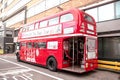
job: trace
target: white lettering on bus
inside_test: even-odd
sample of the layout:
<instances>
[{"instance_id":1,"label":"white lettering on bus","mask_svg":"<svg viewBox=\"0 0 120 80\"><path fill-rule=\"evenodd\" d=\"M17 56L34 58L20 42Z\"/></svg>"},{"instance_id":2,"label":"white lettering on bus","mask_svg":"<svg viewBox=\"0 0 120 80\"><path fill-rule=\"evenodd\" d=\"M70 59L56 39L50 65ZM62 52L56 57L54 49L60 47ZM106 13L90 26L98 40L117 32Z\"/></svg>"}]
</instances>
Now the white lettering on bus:
<instances>
[{"instance_id":1,"label":"white lettering on bus","mask_svg":"<svg viewBox=\"0 0 120 80\"><path fill-rule=\"evenodd\" d=\"M21 38L28 38L33 37L44 36L49 35L58 34L62 33L62 27L60 23L59 25L57 25L49 27L44 28L31 31L25 32L23 32Z\"/></svg>"},{"instance_id":2,"label":"white lettering on bus","mask_svg":"<svg viewBox=\"0 0 120 80\"><path fill-rule=\"evenodd\" d=\"M35 51L29 50L26 54L26 61L35 62L36 64L35 55Z\"/></svg>"}]
</instances>

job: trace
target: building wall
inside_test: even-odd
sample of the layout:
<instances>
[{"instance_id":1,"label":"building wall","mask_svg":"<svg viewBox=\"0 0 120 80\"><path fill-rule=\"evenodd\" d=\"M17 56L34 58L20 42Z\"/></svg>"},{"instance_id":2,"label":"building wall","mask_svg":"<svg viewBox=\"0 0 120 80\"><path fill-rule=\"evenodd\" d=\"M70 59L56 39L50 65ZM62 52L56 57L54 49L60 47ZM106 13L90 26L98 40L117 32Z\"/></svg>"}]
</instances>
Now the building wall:
<instances>
[{"instance_id":1,"label":"building wall","mask_svg":"<svg viewBox=\"0 0 120 80\"><path fill-rule=\"evenodd\" d=\"M103 0L69 0L60 5L58 6L62 8L62 10L66 10L72 8L77 8L92 4ZM27 23L34 22L32 21L38 20L46 16L47 16L57 13L61 11L60 9L56 7L53 7L49 9L39 13L31 17L28 17L27 19ZM39 3L43 1L45 1L45 0L28 0L30 1L21 7L26 6L27 6L27 13L28 11L31 7L33 7ZM12 9L12 8L17 6L15 5L21 1L19 0L14 0L10 3L12 4L10 4L4 9L4 13L7 14L9 14L6 12L10 11L11 13L10 9ZM16 28L17 28L23 25L24 23L23 21L22 23L23 19L22 21L18 22L14 24L13 22L13 24L9 26L8 24L7 27ZM15 12L12 13L6 16L5 17L4 19L15 13ZM3 0L5 4L6 1L10 1L8 0ZM57 0L61 2L65 0ZM27 0L20 0L25 2ZM12 17L7 19L9 20L10 22L11 20L10 21L9 19L13 18ZM7 20L3 21L7 23ZM33 9L33 13L34 11L36 9ZM14 17L14 16L18 14L15 14L13 17ZM49 1L47 0L46 0L46 2ZM16 11L19 10L18 8ZM29 15L28 12L27 15ZM50 0L52 1L54 0ZM31 13L32 15L32 12Z\"/></svg>"}]
</instances>

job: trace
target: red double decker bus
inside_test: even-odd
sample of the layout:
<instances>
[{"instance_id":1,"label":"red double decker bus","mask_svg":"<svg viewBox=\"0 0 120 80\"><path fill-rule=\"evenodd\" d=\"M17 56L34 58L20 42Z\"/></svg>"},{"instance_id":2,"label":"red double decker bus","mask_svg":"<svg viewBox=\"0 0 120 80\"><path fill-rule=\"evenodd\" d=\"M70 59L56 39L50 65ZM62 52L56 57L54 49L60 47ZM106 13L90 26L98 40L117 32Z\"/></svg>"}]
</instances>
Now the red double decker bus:
<instances>
[{"instance_id":1,"label":"red double decker bus","mask_svg":"<svg viewBox=\"0 0 120 80\"><path fill-rule=\"evenodd\" d=\"M45 66L50 70L52 71L56 71L58 69L65 70L73 72L78 72L78 73L90 71L96 69L98 65L97 64L97 41L96 24L94 19L90 15L85 13L86 12L81 11L78 9L73 9L65 11L56 14L52 16L48 17L32 23L30 24L24 25L20 30L18 35L19 49L16 54L18 62L19 61L24 61L32 63L39 64Z\"/></svg>"}]
</instances>

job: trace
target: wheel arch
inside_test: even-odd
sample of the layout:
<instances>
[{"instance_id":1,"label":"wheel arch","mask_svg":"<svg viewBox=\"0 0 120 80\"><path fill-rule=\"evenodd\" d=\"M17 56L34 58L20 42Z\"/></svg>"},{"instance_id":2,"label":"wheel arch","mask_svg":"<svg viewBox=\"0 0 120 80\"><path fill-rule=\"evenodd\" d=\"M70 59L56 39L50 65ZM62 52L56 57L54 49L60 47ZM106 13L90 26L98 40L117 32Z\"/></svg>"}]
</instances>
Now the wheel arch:
<instances>
[{"instance_id":1,"label":"wheel arch","mask_svg":"<svg viewBox=\"0 0 120 80\"><path fill-rule=\"evenodd\" d=\"M57 64L57 69L58 67L58 62L56 58L52 55L51 55L47 58L46 62L46 66L47 66L47 62L49 58L53 57L55 60Z\"/></svg>"},{"instance_id":2,"label":"wheel arch","mask_svg":"<svg viewBox=\"0 0 120 80\"><path fill-rule=\"evenodd\" d=\"M58 62L56 58L52 55L51 55L47 58L46 63L46 68L47 68L52 71L55 71L56 72L58 68ZM57 66L52 69L50 69L50 65L48 65L48 64L51 59L55 59L54 60L56 64L56 65Z\"/></svg>"}]
</instances>

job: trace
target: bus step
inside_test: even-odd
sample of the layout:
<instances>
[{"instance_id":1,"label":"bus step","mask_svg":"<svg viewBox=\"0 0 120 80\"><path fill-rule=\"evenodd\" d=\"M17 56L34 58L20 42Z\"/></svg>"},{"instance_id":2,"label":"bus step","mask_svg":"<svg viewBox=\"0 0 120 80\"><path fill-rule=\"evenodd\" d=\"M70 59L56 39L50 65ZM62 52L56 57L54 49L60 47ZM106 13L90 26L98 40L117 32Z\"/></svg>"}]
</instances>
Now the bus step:
<instances>
[{"instance_id":1,"label":"bus step","mask_svg":"<svg viewBox=\"0 0 120 80\"><path fill-rule=\"evenodd\" d=\"M76 66L72 66L64 68L63 69L63 70L75 72L80 73L85 72L85 69L80 67L81 66L78 66L74 65Z\"/></svg>"}]
</instances>

